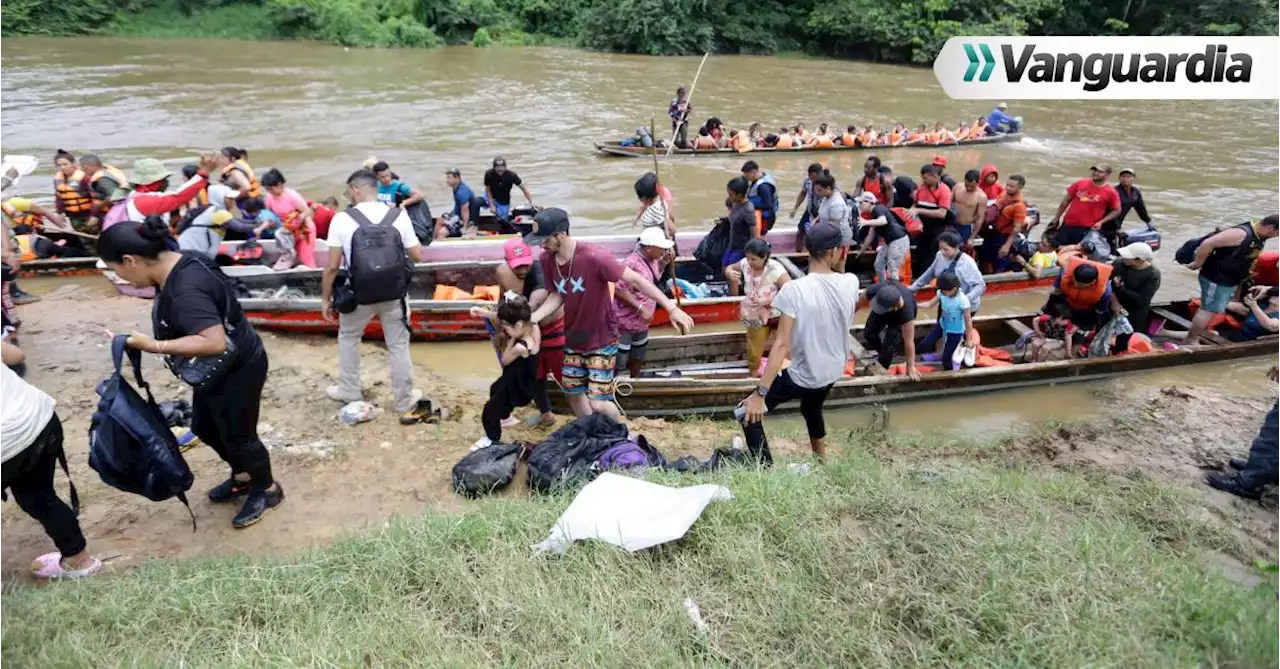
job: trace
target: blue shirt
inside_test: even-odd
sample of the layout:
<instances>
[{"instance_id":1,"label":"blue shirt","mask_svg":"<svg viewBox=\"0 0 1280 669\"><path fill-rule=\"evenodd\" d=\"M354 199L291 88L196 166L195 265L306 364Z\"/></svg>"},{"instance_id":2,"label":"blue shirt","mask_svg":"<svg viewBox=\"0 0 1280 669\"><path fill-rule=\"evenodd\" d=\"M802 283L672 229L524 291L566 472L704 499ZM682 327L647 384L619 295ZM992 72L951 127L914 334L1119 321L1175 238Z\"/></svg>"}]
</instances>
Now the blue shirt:
<instances>
[{"instance_id":1,"label":"blue shirt","mask_svg":"<svg viewBox=\"0 0 1280 669\"><path fill-rule=\"evenodd\" d=\"M950 297L939 292L941 315L939 322L945 334L965 334L965 324L964 311L970 308L970 303L967 297L963 292L957 291L956 295Z\"/></svg>"},{"instance_id":2,"label":"blue shirt","mask_svg":"<svg viewBox=\"0 0 1280 669\"><path fill-rule=\"evenodd\" d=\"M458 185L453 191L453 198L455 206L451 214L461 217L461 212L463 207L470 207L472 202L475 198L474 193L465 182L460 181Z\"/></svg>"},{"instance_id":3,"label":"blue shirt","mask_svg":"<svg viewBox=\"0 0 1280 669\"><path fill-rule=\"evenodd\" d=\"M1011 124L1015 121L1014 117L1010 116L998 109L994 109L988 114L987 119L989 125L993 127L998 127L1002 124Z\"/></svg>"},{"instance_id":4,"label":"blue shirt","mask_svg":"<svg viewBox=\"0 0 1280 669\"><path fill-rule=\"evenodd\" d=\"M397 198L406 199L412 195L412 188L407 184L398 180L394 180L389 184L384 184L379 182L377 186L377 195L378 201L393 207L397 205Z\"/></svg>"}]
</instances>

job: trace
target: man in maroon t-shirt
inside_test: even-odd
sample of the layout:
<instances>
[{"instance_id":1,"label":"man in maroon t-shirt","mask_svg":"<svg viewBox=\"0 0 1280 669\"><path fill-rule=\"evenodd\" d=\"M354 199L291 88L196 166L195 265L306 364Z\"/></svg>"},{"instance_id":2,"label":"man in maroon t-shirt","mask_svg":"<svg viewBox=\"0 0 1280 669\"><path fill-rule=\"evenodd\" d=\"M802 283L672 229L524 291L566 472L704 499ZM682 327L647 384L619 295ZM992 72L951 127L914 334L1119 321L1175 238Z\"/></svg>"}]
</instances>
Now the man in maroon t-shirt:
<instances>
[{"instance_id":1,"label":"man in maroon t-shirt","mask_svg":"<svg viewBox=\"0 0 1280 669\"><path fill-rule=\"evenodd\" d=\"M562 371L563 388L576 417L582 417L594 413L603 413L617 420L621 417L614 403L614 370L618 344L618 332L609 284L624 280L668 311L672 322L683 335L692 330L693 320L667 297L647 278L624 265L604 249L593 243L576 240L569 235L570 222L566 212L557 207L541 210L534 218L534 229L524 240L529 246L540 245L544 252L539 259L549 296L531 317L534 322L540 322L563 305L566 338Z\"/></svg>"},{"instance_id":2,"label":"man in maroon t-shirt","mask_svg":"<svg viewBox=\"0 0 1280 669\"><path fill-rule=\"evenodd\" d=\"M1079 244L1091 230L1100 230L1103 225L1119 216L1121 209L1119 194L1107 181L1112 171L1108 164L1096 164L1091 167L1091 178L1078 180L1068 187L1066 194L1050 224L1050 228L1058 227L1059 221L1063 223L1054 240L1055 246Z\"/></svg>"}]
</instances>

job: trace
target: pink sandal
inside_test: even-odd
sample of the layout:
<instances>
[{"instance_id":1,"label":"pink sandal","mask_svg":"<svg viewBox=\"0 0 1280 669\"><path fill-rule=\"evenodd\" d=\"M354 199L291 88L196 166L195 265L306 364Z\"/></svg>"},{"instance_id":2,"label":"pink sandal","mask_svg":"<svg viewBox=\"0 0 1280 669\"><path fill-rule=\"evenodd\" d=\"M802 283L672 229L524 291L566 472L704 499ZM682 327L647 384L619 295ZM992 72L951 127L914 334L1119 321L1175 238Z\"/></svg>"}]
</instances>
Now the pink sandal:
<instances>
[{"instance_id":1,"label":"pink sandal","mask_svg":"<svg viewBox=\"0 0 1280 669\"><path fill-rule=\"evenodd\" d=\"M45 580L77 580L97 574L101 570L103 562L95 556L90 566L81 570L68 570L62 564L62 555L56 551L39 556L32 562L32 573L35 578Z\"/></svg>"}]
</instances>

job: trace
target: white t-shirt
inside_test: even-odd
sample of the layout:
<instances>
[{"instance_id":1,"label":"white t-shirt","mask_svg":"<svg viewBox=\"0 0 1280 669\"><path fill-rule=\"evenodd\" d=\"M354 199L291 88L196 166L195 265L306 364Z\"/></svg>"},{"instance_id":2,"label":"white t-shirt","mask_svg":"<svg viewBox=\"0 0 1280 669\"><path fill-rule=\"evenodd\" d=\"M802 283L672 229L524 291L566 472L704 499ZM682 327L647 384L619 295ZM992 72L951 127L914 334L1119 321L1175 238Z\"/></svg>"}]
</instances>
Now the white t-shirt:
<instances>
[{"instance_id":1,"label":"white t-shirt","mask_svg":"<svg viewBox=\"0 0 1280 669\"><path fill-rule=\"evenodd\" d=\"M359 226L345 210L337 213L332 220L327 241L330 248L340 244L343 254L343 267L347 267L351 254L351 243L353 235ZM412 227L412 222L406 212L402 211L394 221L393 226L400 234L405 250L421 245ZM375 225L379 225L390 209L385 203L373 201L356 204L356 208Z\"/></svg>"},{"instance_id":2,"label":"white t-shirt","mask_svg":"<svg viewBox=\"0 0 1280 669\"><path fill-rule=\"evenodd\" d=\"M52 397L25 381L6 365L0 365L0 441L0 457L5 463L29 447L46 427L53 416L56 402Z\"/></svg>"},{"instance_id":3,"label":"white t-shirt","mask_svg":"<svg viewBox=\"0 0 1280 669\"><path fill-rule=\"evenodd\" d=\"M789 377L799 386L809 389L823 388L841 378L852 347L852 337L850 332L859 295L859 281L855 275L843 273L808 274L784 285L774 300L773 305L780 313L794 319L790 342L791 365L788 369Z\"/></svg>"},{"instance_id":4,"label":"white t-shirt","mask_svg":"<svg viewBox=\"0 0 1280 669\"><path fill-rule=\"evenodd\" d=\"M667 213L666 206L662 199L658 198L650 206L646 208L640 218L640 224L642 228L665 226Z\"/></svg>"}]
</instances>

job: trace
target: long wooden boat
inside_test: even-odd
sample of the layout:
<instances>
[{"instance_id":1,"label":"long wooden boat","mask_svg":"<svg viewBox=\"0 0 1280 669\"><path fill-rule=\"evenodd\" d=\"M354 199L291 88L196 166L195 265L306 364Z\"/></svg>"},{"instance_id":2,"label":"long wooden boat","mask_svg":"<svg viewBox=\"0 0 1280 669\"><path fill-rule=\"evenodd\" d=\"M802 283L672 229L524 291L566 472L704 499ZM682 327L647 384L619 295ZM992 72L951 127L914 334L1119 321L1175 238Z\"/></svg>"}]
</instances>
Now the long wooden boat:
<instances>
[{"instance_id":1,"label":"long wooden boat","mask_svg":"<svg viewBox=\"0 0 1280 669\"><path fill-rule=\"evenodd\" d=\"M828 407L874 404L1101 379L1125 373L1267 355L1274 356L1280 339L1274 335L1243 343L1233 343L1212 334L1213 343L1162 350L1160 344L1171 340L1163 336L1155 338L1156 350L1150 353L1042 362L1019 362L1011 366L978 368L950 372L938 371L925 374L919 382L888 374L855 343L855 353L859 361L856 376L843 378L833 385L827 403ZM618 401L628 416L731 415L736 406L757 386L757 380L748 376L745 366L745 338L742 332L650 337L645 366L655 374L668 375L679 369L680 377L619 378ZM1010 316L981 316L975 319L984 346L1010 348L1027 329L1035 313ZM1169 330L1185 330L1190 326L1186 301L1153 305L1153 314L1167 319ZM552 399L558 411L568 411L564 396L554 392ZM916 335L922 336L933 323L919 322ZM796 410L798 403L783 404L781 410Z\"/></svg>"},{"instance_id":2,"label":"long wooden boat","mask_svg":"<svg viewBox=\"0 0 1280 669\"><path fill-rule=\"evenodd\" d=\"M829 148L814 148L802 147L784 148L760 147L743 153L731 148L708 150L700 150L676 148L671 150L670 155L691 156L719 156L734 155L818 153L880 151L899 148L927 148L933 150L965 146L986 145L1017 142L1023 137L1023 133L1012 133L965 140L953 143L939 144L929 144L853 146L836 145ZM656 153L664 156L668 153L665 147L622 146L618 141L593 142L595 147L602 156L649 157Z\"/></svg>"},{"instance_id":3,"label":"long wooden boat","mask_svg":"<svg viewBox=\"0 0 1280 669\"><path fill-rule=\"evenodd\" d=\"M259 296L241 298L240 303L254 327L273 331L337 335L337 324L324 321L319 298L322 271L307 269L281 272L233 273L250 293ZM482 322L469 316L469 308L490 303L477 300L410 299L410 327L413 338L428 341L486 339L488 333ZM470 293L476 285L496 285L497 262L459 262L418 264L410 289L410 296L433 296L438 285L455 286ZM738 321L741 297L712 297L681 300L682 308L699 324ZM1035 277L1023 272L987 275L987 294L1008 293L1051 285L1058 272L1056 267ZM715 271L690 258L678 258L676 274L681 279L695 284L719 281ZM875 255L867 254L860 257L854 270L869 280ZM383 335L380 324L373 320L366 329L365 337L377 339ZM660 327L669 324L669 314L660 308L654 315L653 326ZM786 256L781 256L794 278L804 273ZM934 296L933 288L925 288L916 294L917 300L926 301Z\"/></svg>"},{"instance_id":4,"label":"long wooden boat","mask_svg":"<svg viewBox=\"0 0 1280 669\"><path fill-rule=\"evenodd\" d=\"M93 256L85 257L36 259L23 262L18 273L18 277L67 276L90 276L98 273L99 269L97 265L98 258Z\"/></svg>"}]
</instances>

